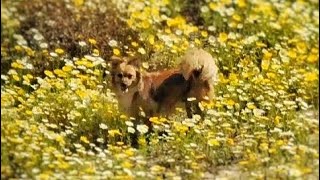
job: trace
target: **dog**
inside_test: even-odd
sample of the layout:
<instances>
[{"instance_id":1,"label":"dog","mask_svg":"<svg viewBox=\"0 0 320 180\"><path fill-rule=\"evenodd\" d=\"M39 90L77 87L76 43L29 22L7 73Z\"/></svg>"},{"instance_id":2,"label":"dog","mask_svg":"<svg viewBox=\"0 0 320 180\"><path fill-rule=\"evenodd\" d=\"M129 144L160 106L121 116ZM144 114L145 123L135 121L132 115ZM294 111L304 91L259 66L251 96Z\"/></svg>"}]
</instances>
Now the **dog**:
<instances>
[{"instance_id":1,"label":"dog","mask_svg":"<svg viewBox=\"0 0 320 180\"><path fill-rule=\"evenodd\" d=\"M120 109L129 116L137 118L142 113L148 118L153 116L170 115L178 104L184 104L188 118L192 118L195 113L203 116L199 103L201 101L210 101L214 96L214 86L218 79L218 69L214 60L210 53L202 49L193 48L186 51L186 52L180 59L180 64L177 68L153 72L142 72L140 69L140 59L137 57L126 57L122 58L113 56L111 59L111 80L113 89L118 99ZM146 124L150 127L150 122L147 120Z\"/></svg>"}]
</instances>

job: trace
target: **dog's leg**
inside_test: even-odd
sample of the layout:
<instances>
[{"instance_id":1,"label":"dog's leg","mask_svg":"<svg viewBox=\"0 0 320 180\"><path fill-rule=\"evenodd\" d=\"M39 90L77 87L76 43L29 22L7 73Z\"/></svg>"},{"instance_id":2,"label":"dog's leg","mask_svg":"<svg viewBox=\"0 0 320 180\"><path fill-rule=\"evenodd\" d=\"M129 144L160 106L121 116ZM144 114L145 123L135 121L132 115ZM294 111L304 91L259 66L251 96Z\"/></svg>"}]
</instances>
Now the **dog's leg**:
<instances>
[{"instance_id":1,"label":"dog's leg","mask_svg":"<svg viewBox=\"0 0 320 180\"><path fill-rule=\"evenodd\" d=\"M131 146L135 148L139 148L138 137L138 133L136 130L134 133L130 133L130 136Z\"/></svg>"},{"instance_id":2,"label":"dog's leg","mask_svg":"<svg viewBox=\"0 0 320 180\"><path fill-rule=\"evenodd\" d=\"M202 120L204 118L204 114L201 109L199 105L199 102L198 101L194 102L186 101L185 103L186 113L187 111L187 116L188 118L192 118L193 116L193 115L197 114L201 116Z\"/></svg>"},{"instance_id":3,"label":"dog's leg","mask_svg":"<svg viewBox=\"0 0 320 180\"><path fill-rule=\"evenodd\" d=\"M200 115L201 119L204 119L204 114L200 107L199 103L201 102L196 102L195 104L194 102L195 110L195 114L196 114Z\"/></svg>"},{"instance_id":4,"label":"dog's leg","mask_svg":"<svg viewBox=\"0 0 320 180\"><path fill-rule=\"evenodd\" d=\"M192 105L190 101L186 101L185 103L186 113L187 111L187 116L188 118L192 118L193 114L192 109Z\"/></svg>"},{"instance_id":5,"label":"dog's leg","mask_svg":"<svg viewBox=\"0 0 320 180\"><path fill-rule=\"evenodd\" d=\"M134 122L135 132L130 134L131 146L135 148L139 148L139 136L140 134L137 129L137 125L142 124L140 123L147 125L148 127L148 131L145 135L147 136L147 140L148 142L148 137L149 135L152 131L152 125L150 121L149 122L149 118L140 116L136 116L136 120L135 124Z\"/></svg>"}]
</instances>

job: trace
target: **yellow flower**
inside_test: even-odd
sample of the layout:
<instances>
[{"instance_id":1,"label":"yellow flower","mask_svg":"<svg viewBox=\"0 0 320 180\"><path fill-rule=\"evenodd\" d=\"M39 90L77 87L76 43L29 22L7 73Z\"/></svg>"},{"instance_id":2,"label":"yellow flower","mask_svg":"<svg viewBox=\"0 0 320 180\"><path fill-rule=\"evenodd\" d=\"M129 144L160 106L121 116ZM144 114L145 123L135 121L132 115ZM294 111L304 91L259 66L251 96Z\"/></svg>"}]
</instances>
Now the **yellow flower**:
<instances>
[{"instance_id":1,"label":"yellow flower","mask_svg":"<svg viewBox=\"0 0 320 180\"><path fill-rule=\"evenodd\" d=\"M80 74L77 74L76 77L81 78L79 79L83 82L88 80L90 78L88 76Z\"/></svg>"},{"instance_id":2,"label":"yellow flower","mask_svg":"<svg viewBox=\"0 0 320 180\"><path fill-rule=\"evenodd\" d=\"M277 146L281 146L285 144L286 143L282 140L277 140L276 143Z\"/></svg>"},{"instance_id":3,"label":"yellow flower","mask_svg":"<svg viewBox=\"0 0 320 180\"><path fill-rule=\"evenodd\" d=\"M277 78L276 77L276 74L274 73L269 72L266 74L268 78L273 79Z\"/></svg>"},{"instance_id":4,"label":"yellow flower","mask_svg":"<svg viewBox=\"0 0 320 180\"><path fill-rule=\"evenodd\" d=\"M260 41L257 41L256 44L258 47L266 47L268 46Z\"/></svg>"},{"instance_id":5,"label":"yellow flower","mask_svg":"<svg viewBox=\"0 0 320 180\"><path fill-rule=\"evenodd\" d=\"M84 0L73 0L73 1L76 7L77 6L82 6L84 2Z\"/></svg>"},{"instance_id":6,"label":"yellow flower","mask_svg":"<svg viewBox=\"0 0 320 180\"><path fill-rule=\"evenodd\" d=\"M246 5L246 0L237 0L236 3L240 8L247 6Z\"/></svg>"},{"instance_id":7,"label":"yellow flower","mask_svg":"<svg viewBox=\"0 0 320 180\"><path fill-rule=\"evenodd\" d=\"M51 178L51 172L50 174L45 172L42 173L37 177L41 180L47 180Z\"/></svg>"},{"instance_id":8,"label":"yellow flower","mask_svg":"<svg viewBox=\"0 0 320 180\"><path fill-rule=\"evenodd\" d=\"M181 133L185 133L188 129L188 127L184 125L179 122L174 122L174 126L175 130Z\"/></svg>"},{"instance_id":9,"label":"yellow flower","mask_svg":"<svg viewBox=\"0 0 320 180\"><path fill-rule=\"evenodd\" d=\"M151 122L155 124L161 124L161 122L160 122L158 117L152 117L148 120Z\"/></svg>"},{"instance_id":10,"label":"yellow flower","mask_svg":"<svg viewBox=\"0 0 320 180\"><path fill-rule=\"evenodd\" d=\"M206 31L201 31L201 35L204 37L207 37L208 36L208 32Z\"/></svg>"},{"instance_id":11,"label":"yellow flower","mask_svg":"<svg viewBox=\"0 0 320 180\"><path fill-rule=\"evenodd\" d=\"M58 164L58 168L63 169L68 169L70 166L67 162L60 160Z\"/></svg>"},{"instance_id":12,"label":"yellow flower","mask_svg":"<svg viewBox=\"0 0 320 180\"><path fill-rule=\"evenodd\" d=\"M226 104L229 106L233 106L235 103L232 99L228 99L230 100L227 100Z\"/></svg>"},{"instance_id":13,"label":"yellow flower","mask_svg":"<svg viewBox=\"0 0 320 180\"><path fill-rule=\"evenodd\" d=\"M260 150L264 151L268 150L269 146L268 143L261 143L259 147Z\"/></svg>"},{"instance_id":14,"label":"yellow flower","mask_svg":"<svg viewBox=\"0 0 320 180\"><path fill-rule=\"evenodd\" d=\"M216 102L215 107L220 108L224 106L219 102Z\"/></svg>"},{"instance_id":15,"label":"yellow flower","mask_svg":"<svg viewBox=\"0 0 320 180\"><path fill-rule=\"evenodd\" d=\"M147 142L145 138L141 137L139 137L138 142L139 145L144 146L148 143Z\"/></svg>"},{"instance_id":16,"label":"yellow flower","mask_svg":"<svg viewBox=\"0 0 320 180\"><path fill-rule=\"evenodd\" d=\"M16 81L20 81L20 77L18 75L14 74L13 73L12 78Z\"/></svg>"},{"instance_id":17,"label":"yellow flower","mask_svg":"<svg viewBox=\"0 0 320 180\"><path fill-rule=\"evenodd\" d=\"M131 42L131 44L133 47L137 47L138 45L138 43L136 42Z\"/></svg>"},{"instance_id":18,"label":"yellow flower","mask_svg":"<svg viewBox=\"0 0 320 180\"><path fill-rule=\"evenodd\" d=\"M25 49L28 55L33 57L35 55L35 51L34 51L30 48L29 47L25 48Z\"/></svg>"},{"instance_id":19,"label":"yellow flower","mask_svg":"<svg viewBox=\"0 0 320 180\"><path fill-rule=\"evenodd\" d=\"M93 72L94 75L99 76L100 74L100 70L99 69L95 69Z\"/></svg>"},{"instance_id":20,"label":"yellow flower","mask_svg":"<svg viewBox=\"0 0 320 180\"><path fill-rule=\"evenodd\" d=\"M95 39L89 38L88 40L90 44L95 45L97 44L95 43L97 43Z\"/></svg>"},{"instance_id":21,"label":"yellow flower","mask_svg":"<svg viewBox=\"0 0 320 180\"><path fill-rule=\"evenodd\" d=\"M191 168L195 170L199 170L200 168L199 164L195 162L192 162L191 164Z\"/></svg>"},{"instance_id":22,"label":"yellow flower","mask_svg":"<svg viewBox=\"0 0 320 180\"><path fill-rule=\"evenodd\" d=\"M197 32L199 30L198 27L194 26L185 26L183 30L184 34L188 36L189 34L193 32Z\"/></svg>"},{"instance_id":23,"label":"yellow flower","mask_svg":"<svg viewBox=\"0 0 320 180\"><path fill-rule=\"evenodd\" d=\"M112 179L119 180L133 180L134 178L132 176L128 175L117 175L112 177L115 177Z\"/></svg>"},{"instance_id":24,"label":"yellow flower","mask_svg":"<svg viewBox=\"0 0 320 180\"><path fill-rule=\"evenodd\" d=\"M158 165L154 165L149 169L153 172L161 172L165 171L166 168Z\"/></svg>"},{"instance_id":25,"label":"yellow flower","mask_svg":"<svg viewBox=\"0 0 320 180\"><path fill-rule=\"evenodd\" d=\"M122 167L125 168L129 168L133 167L133 164L129 161L127 160L122 163L121 164Z\"/></svg>"},{"instance_id":26,"label":"yellow flower","mask_svg":"<svg viewBox=\"0 0 320 180\"><path fill-rule=\"evenodd\" d=\"M168 19L167 21L167 25L170 27L181 25L186 23L185 19L181 16L178 16L172 19Z\"/></svg>"},{"instance_id":27,"label":"yellow flower","mask_svg":"<svg viewBox=\"0 0 320 180\"><path fill-rule=\"evenodd\" d=\"M33 79L33 76L30 74L28 74L26 75L28 79Z\"/></svg>"},{"instance_id":28,"label":"yellow flower","mask_svg":"<svg viewBox=\"0 0 320 180\"><path fill-rule=\"evenodd\" d=\"M112 137L114 137L116 135L120 135L121 136L122 135L118 129L111 129L113 130L108 130L108 134Z\"/></svg>"},{"instance_id":29,"label":"yellow flower","mask_svg":"<svg viewBox=\"0 0 320 180\"><path fill-rule=\"evenodd\" d=\"M95 173L96 171L94 167L92 166L87 167L84 171L84 172L91 174Z\"/></svg>"},{"instance_id":30,"label":"yellow flower","mask_svg":"<svg viewBox=\"0 0 320 180\"><path fill-rule=\"evenodd\" d=\"M313 72L309 72L304 75L305 77L305 81L309 82L318 80L318 76L317 73Z\"/></svg>"},{"instance_id":31,"label":"yellow flower","mask_svg":"<svg viewBox=\"0 0 320 180\"><path fill-rule=\"evenodd\" d=\"M297 57L297 53L293 50L289 50L288 55L290 58L295 59Z\"/></svg>"},{"instance_id":32,"label":"yellow flower","mask_svg":"<svg viewBox=\"0 0 320 180\"><path fill-rule=\"evenodd\" d=\"M23 50L21 46L20 45L16 45L15 47L14 45L14 49L19 52L20 51L22 51Z\"/></svg>"},{"instance_id":33,"label":"yellow flower","mask_svg":"<svg viewBox=\"0 0 320 180\"><path fill-rule=\"evenodd\" d=\"M266 50L264 50L263 53L263 60L271 60L273 54L270 52Z\"/></svg>"},{"instance_id":34,"label":"yellow flower","mask_svg":"<svg viewBox=\"0 0 320 180\"><path fill-rule=\"evenodd\" d=\"M276 150L275 148L271 148L267 151L271 154L273 154L277 151Z\"/></svg>"},{"instance_id":35,"label":"yellow flower","mask_svg":"<svg viewBox=\"0 0 320 180\"><path fill-rule=\"evenodd\" d=\"M56 48L58 49L55 49L55 53L62 55L64 52L64 50L60 48Z\"/></svg>"},{"instance_id":36,"label":"yellow flower","mask_svg":"<svg viewBox=\"0 0 320 180\"><path fill-rule=\"evenodd\" d=\"M311 53L318 54L319 54L319 52L318 48L312 48L311 51Z\"/></svg>"},{"instance_id":37,"label":"yellow flower","mask_svg":"<svg viewBox=\"0 0 320 180\"><path fill-rule=\"evenodd\" d=\"M141 22L141 27L145 29L149 28L151 25L147 19Z\"/></svg>"},{"instance_id":38,"label":"yellow flower","mask_svg":"<svg viewBox=\"0 0 320 180\"><path fill-rule=\"evenodd\" d=\"M228 43L230 46L238 48L240 46L236 43L238 42L233 42L229 41Z\"/></svg>"},{"instance_id":39,"label":"yellow flower","mask_svg":"<svg viewBox=\"0 0 320 180\"><path fill-rule=\"evenodd\" d=\"M51 71L47 70L46 71L45 69L44 74L51 78L55 78L55 76Z\"/></svg>"},{"instance_id":40,"label":"yellow flower","mask_svg":"<svg viewBox=\"0 0 320 180\"><path fill-rule=\"evenodd\" d=\"M201 43L201 41L197 38L195 38L194 42L198 45L202 44Z\"/></svg>"},{"instance_id":41,"label":"yellow flower","mask_svg":"<svg viewBox=\"0 0 320 180\"><path fill-rule=\"evenodd\" d=\"M218 140L214 139L209 139L207 143L209 146L219 146L220 144Z\"/></svg>"},{"instance_id":42,"label":"yellow flower","mask_svg":"<svg viewBox=\"0 0 320 180\"><path fill-rule=\"evenodd\" d=\"M133 152L132 148L125 150L124 153L129 156L133 156L134 154L134 150Z\"/></svg>"},{"instance_id":43,"label":"yellow flower","mask_svg":"<svg viewBox=\"0 0 320 180\"><path fill-rule=\"evenodd\" d=\"M227 140L227 144L230 145L234 145L234 143L233 139L229 138Z\"/></svg>"},{"instance_id":44,"label":"yellow flower","mask_svg":"<svg viewBox=\"0 0 320 180\"><path fill-rule=\"evenodd\" d=\"M127 120L128 118L126 115L122 114L120 115L120 119Z\"/></svg>"},{"instance_id":45,"label":"yellow flower","mask_svg":"<svg viewBox=\"0 0 320 180\"><path fill-rule=\"evenodd\" d=\"M247 103L246 107L247 106L249 109L253 110L251 109L256 109L256 105L255 107L254 103Z\"/></svg>"},{"instance_id":46,"label":"yellow flower","mask_svg":"<svg viewBox=\"0 0 320 180\"><path fill-rule=\"evenodd\" d=\"M262 59L261 66L262 69L264 70L268 70L270 65L270 60L266 59Z\"/></svg>"},{"instance_id":47,"label":"yellow flower","mask_svg":"<svg viewBox=\"0 0 320 180\"><path fill-rule=\"evenodd\" d=\"M118 141L115 143L119 146L125 145L124 144L124 142L120 141Z\"/></svg>"},{"instance_id":48,"label":"yellow flower","mask_svg":"<svg viewBox=\"0 0 320 180\"><path fill-rule=\"evenodd\" d=\"M62 146L66 144L65 143L63 136L59 135L58 135L55 140L58 142L60 142L58 143Z\"/></svg>"},{"instance_id":49,"label":"yellow flower","mask_svg":"<svg viewBox=\"0 0 320 180\"><path fill-rule=\"evenodd\" d=\"M170 28L165 28L165 33L170 34L172 32Z\"/></svg>"},{"instance_id":50,"label":"yellow flower","mask_svg":"<svg viewBox=\"0 0 320 180\"><path fill-rule=\"evenodd\" d=\"M227 41L228 37L228 34L227 34L223 32L219 34L218 41L222 43Z\"/></svg>"},{"instance_id":51,"label":"yellow flower","mask_svg":"<svg viewBox=\"0 0 320 180\"><path fill-rule=\"evenodd\" d=\"M200 102L203 107L206 108L210 109L214 107L215 103L216 102L212 101L207 102L204 101Z\"/></svg>"},{"instance_id":52,"label":"yellow flower","mask_svg":"<svg viewBox=\"0 0 320 180\"><path fill-rule=\"evenodd\" d=\"M237 81L238 79L238 78L237 74L233 73L230 73L229 78L230 81Z\"/></svg>"},{"instance_id":53,"label":"yellow flower","mask_svg":"<svg viewBox=\"0 0 320 180\"><path fill-rule=\"evenodd\" d=\"M88 61L84 61L83 64L85 66L89 68L95 67L94 66L94 64L92 62Z\"/></svg>"},{"instance_id":54,"label":"yellow flower","mask_svg":"<svg viewBox=\"0 0 320 180\"><path fill-rule=\"evenodd\" d=\"M307 46L305 42L300 42L296 44L296 47L299 53L304 54L307 50Z\"/></svg>"},{"instance_id":55,"label":"yellow flower","mask_svg":"<svg viewBox=\"0 0 320 180\"><path fill-rule=\"evenodd\" d=\"M83 143L89 144L90 143L88 139L86 138L88 137L82 136L80 137L80 141L85 142Z\"/></svg>"},{"instance_id":56,"label":"yellow flower","mask_svg":"<svg viewBox=\"0 0 320 180\"><path fill-rule=\"evenodd\" d=\"M24 67L21 63L13 62L12 64L11 62L11 67L14 68L19 69L23 69Z\"/></svg>"},{"instance_id":57,"label":"yellow flower","mask_svg":"<svg viewBox=\"0 0 320 180\"><path fill-rule=\"evenodd\" d=\"M60 69L56 69L55 68L54 73L60 77L67 77L67 74L65 72Z\"/></svg>"},{"instance_id":58,"label":"yellow flower","mask_svg":"<svg viewBox=\"0 0 320 180\"><path fill-rule=\"evenodd\" d=\"M276 116L274 120L274 123L277 127L280 123L281 116L280 118L280 116Z\"/></svg>"},{"instance_id":59,"label":"yellow flower","mask_svg":"<svg viewBox=\"0 0 320 180\"><path fill-rule=\"evenodd\" d=\"M76 90L75 93L82 99L84 99L86 96L87 95L85 91L81 90Z\"/></svg>"},{"instance_id":60,"label":"yellow flower","mask_svg":"<svg viewBox=\"0 0 320 180\"><path fill-rule=\"evenodd\" d=\"M150 44L153 45L155 41L155 37L153 35L149 35L149 38L148 39Z\"/></svg>"},{"instance_id":61,"label":"yellow flower","mask_svg":"<svg viewBox=\"0 0 320 180\"><path fill-rule=\"evenodd\" d=\"M65 66L61 69L66 72L68 72L72 71L73 67L68 65Z\"/></svg>"},{"instance_id":62,"label":"yellow flower","mask_svg":"<svg viewBox=\"0 0 320 180\"><path fill-rule=\"evenodd\" d=\"M240 15L236 14L235 13L232 17L232 19L238 22L240 22L242 18L241 17Z\"/></svg>"},{"instance_id":63,"label":"yellow flower","mask_svg":"<svg viewBox=\"0 0 320 180\"><path fill-rule=\"evenodd\" d=\"M228 5L232 3L232 0L221 0L221 1L223 4Z\"/></svg>"},{"instance_id":64,"label":"yellow flower","mask_svg":"<svg viewBox=\"0 0 320 180\"><path fill-rule=\"evenodd\" d=\"M162 0L161 3L161 4L166 5L168 5L170 1L171 0Z\"/></svg>"},{"instance_id":65,"label":"yellow flower","mask_svg":"<svg viewBox=\"0 0 320 180\"><path fill-rule=\"evenodd\" d=\"M166 122L168 120L165 118L160 118L159 121L162 122Z\"/></svg>"},{"instance_id":66,"label":"yellow flower","mask_svg":"<svg viewBox=\"0 0 320 180\"><path fill-rule=\"evenodd\" d=\"M48 50L44 49L46 50L42 50L43 55L47 55L46 56L49 54Z\"/></svg>"},{"instance_id":67,"label":"yellow flower","mask_svg":"<svg viewBox=\"0 0 320 180\"><path fill-rule=\"evenodd\" d=\"M317 62L319 59L318 55L316 54L311 54L307 57L307 61L311 63Z\"/></svg>"},{"instance_id":68,"label":"yellow flower","mask_svg":"<svg viewBox=\"0 0 320 180\"><path fill-rule=\"evenodd\" d=\"M114 49L113 50L113 54L119 56L120 54L120 50L116 48Z\"/></svg>"},{"instance_id":69,"label":"yellow flower","mask_svg":"<svg viewBox=\"0 0 320 180\"><path fill-rule=\"evenodd\" d=\"M311 168L305 167L300 170L305 174L309 174L313 172L313 170Z\"/></svg>"},{"instance_id":70,"label":"yellow flower","mask_svg":"<svg viewBox=\"0 0 320 180\"><path fill-rule=\"evenodd\" d=\"M135 22L134 19L129 19L126 21L129 27L133 27L132 26L134 23Z\"/></svg>"},{"instance_id":71,"label":"yellow flower","mask_svg":"<svg viewBox=\"0 0 320 180\"><path fill-rule=\"evenodd\" d=\"M248 165L249 163L249 161L247 161L243 160L245 161L241 161L237 164L244 166L244 165Z\"/></svg>"},{"instance_id":72,"label":"yellow flower","mask_svg":"<svg viewBox=\"0 0 320 180\"><path fill-rule=\"evenodd\" d=\"M100 55L100 53L98 49L94 49L93 51L93 55L98 56Z\"/></svg>"},{"instance_id":73,"label":"yellow flower","mask_svg":"<svg viewBox=\"0 0 320 180\"><path fill-rule=\"evenodd\" d=\"M217 10L219 6L218 5L217 3L211 2L209 4L209 8L214 11L215 10Z\"/></svg>"},{"instance_id":74,"label":"yellow flower","mask_svg":"<svg viewBox=\"0 0 320 180\"><path fill-rule=\"evenodd\" d=\"M32 111L28 110L27 109L25 113L28 115L32 115L33 114Z\"/></svg>"}]
</instances>

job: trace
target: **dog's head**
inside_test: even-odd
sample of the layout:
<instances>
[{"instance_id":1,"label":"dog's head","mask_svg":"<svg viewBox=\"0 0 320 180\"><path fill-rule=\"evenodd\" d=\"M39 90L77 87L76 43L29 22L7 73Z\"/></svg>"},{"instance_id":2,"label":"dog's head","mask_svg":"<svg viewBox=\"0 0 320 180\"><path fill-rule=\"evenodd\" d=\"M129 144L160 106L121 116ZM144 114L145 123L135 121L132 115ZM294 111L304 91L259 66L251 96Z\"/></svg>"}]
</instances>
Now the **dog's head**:
<instances>
[{"instance_id":1,"label":"dog's head","mask_svg":"<svg viewBox=\"0 0 320 180\"><path fill-rule=\"evenodd\" d=\"M122 58L116 57L112 56L114 57L111 57L111 63L112 67L111 71L112 81L114 88L118 91L125 93L129 91L133 88L137 87L138 84L140 80L140 74L139 70L140 62L138 57Z\"/></svg>"}]
</instances>

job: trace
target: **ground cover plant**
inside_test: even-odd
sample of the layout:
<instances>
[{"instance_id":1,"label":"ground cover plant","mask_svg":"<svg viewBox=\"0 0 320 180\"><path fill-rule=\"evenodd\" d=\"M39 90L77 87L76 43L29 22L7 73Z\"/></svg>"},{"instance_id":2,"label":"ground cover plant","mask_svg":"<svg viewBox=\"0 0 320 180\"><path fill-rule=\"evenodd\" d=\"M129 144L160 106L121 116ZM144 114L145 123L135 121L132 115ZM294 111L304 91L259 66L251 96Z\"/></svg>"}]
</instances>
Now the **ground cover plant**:
<instances>
[{"instance_id":1,"label":"ground cover plant","mask_svg":"<svg viewBox=\"0 0 320 180\"><path fill-rule=\"evenodd\" d=\"M38 179L217 179L319 179L319 120L318 116L319 104L319 2L315 0L268 0L260 1L238 0L130 0L115 0L111 1L95 0L43 0L15 1L3 0L1 5L1 178ZM171 117L150 117L155 130L152 134L146 135L147 125L133 126L135 120L119 112L116 98L110 88L110 69L109 60L111 56L121 56L139 55L143 62L141 68L146 71L168 68L177 65L180 56L191 46L204 48L212 54L219 68L219 82L215 88L216 96L212 102L200 104L206 117L202 120L196 116L191 119L186 117L184 110L179 107ZM139 149L130 146L130 133L139 132Z\"/></svg>"}]
</instances>

